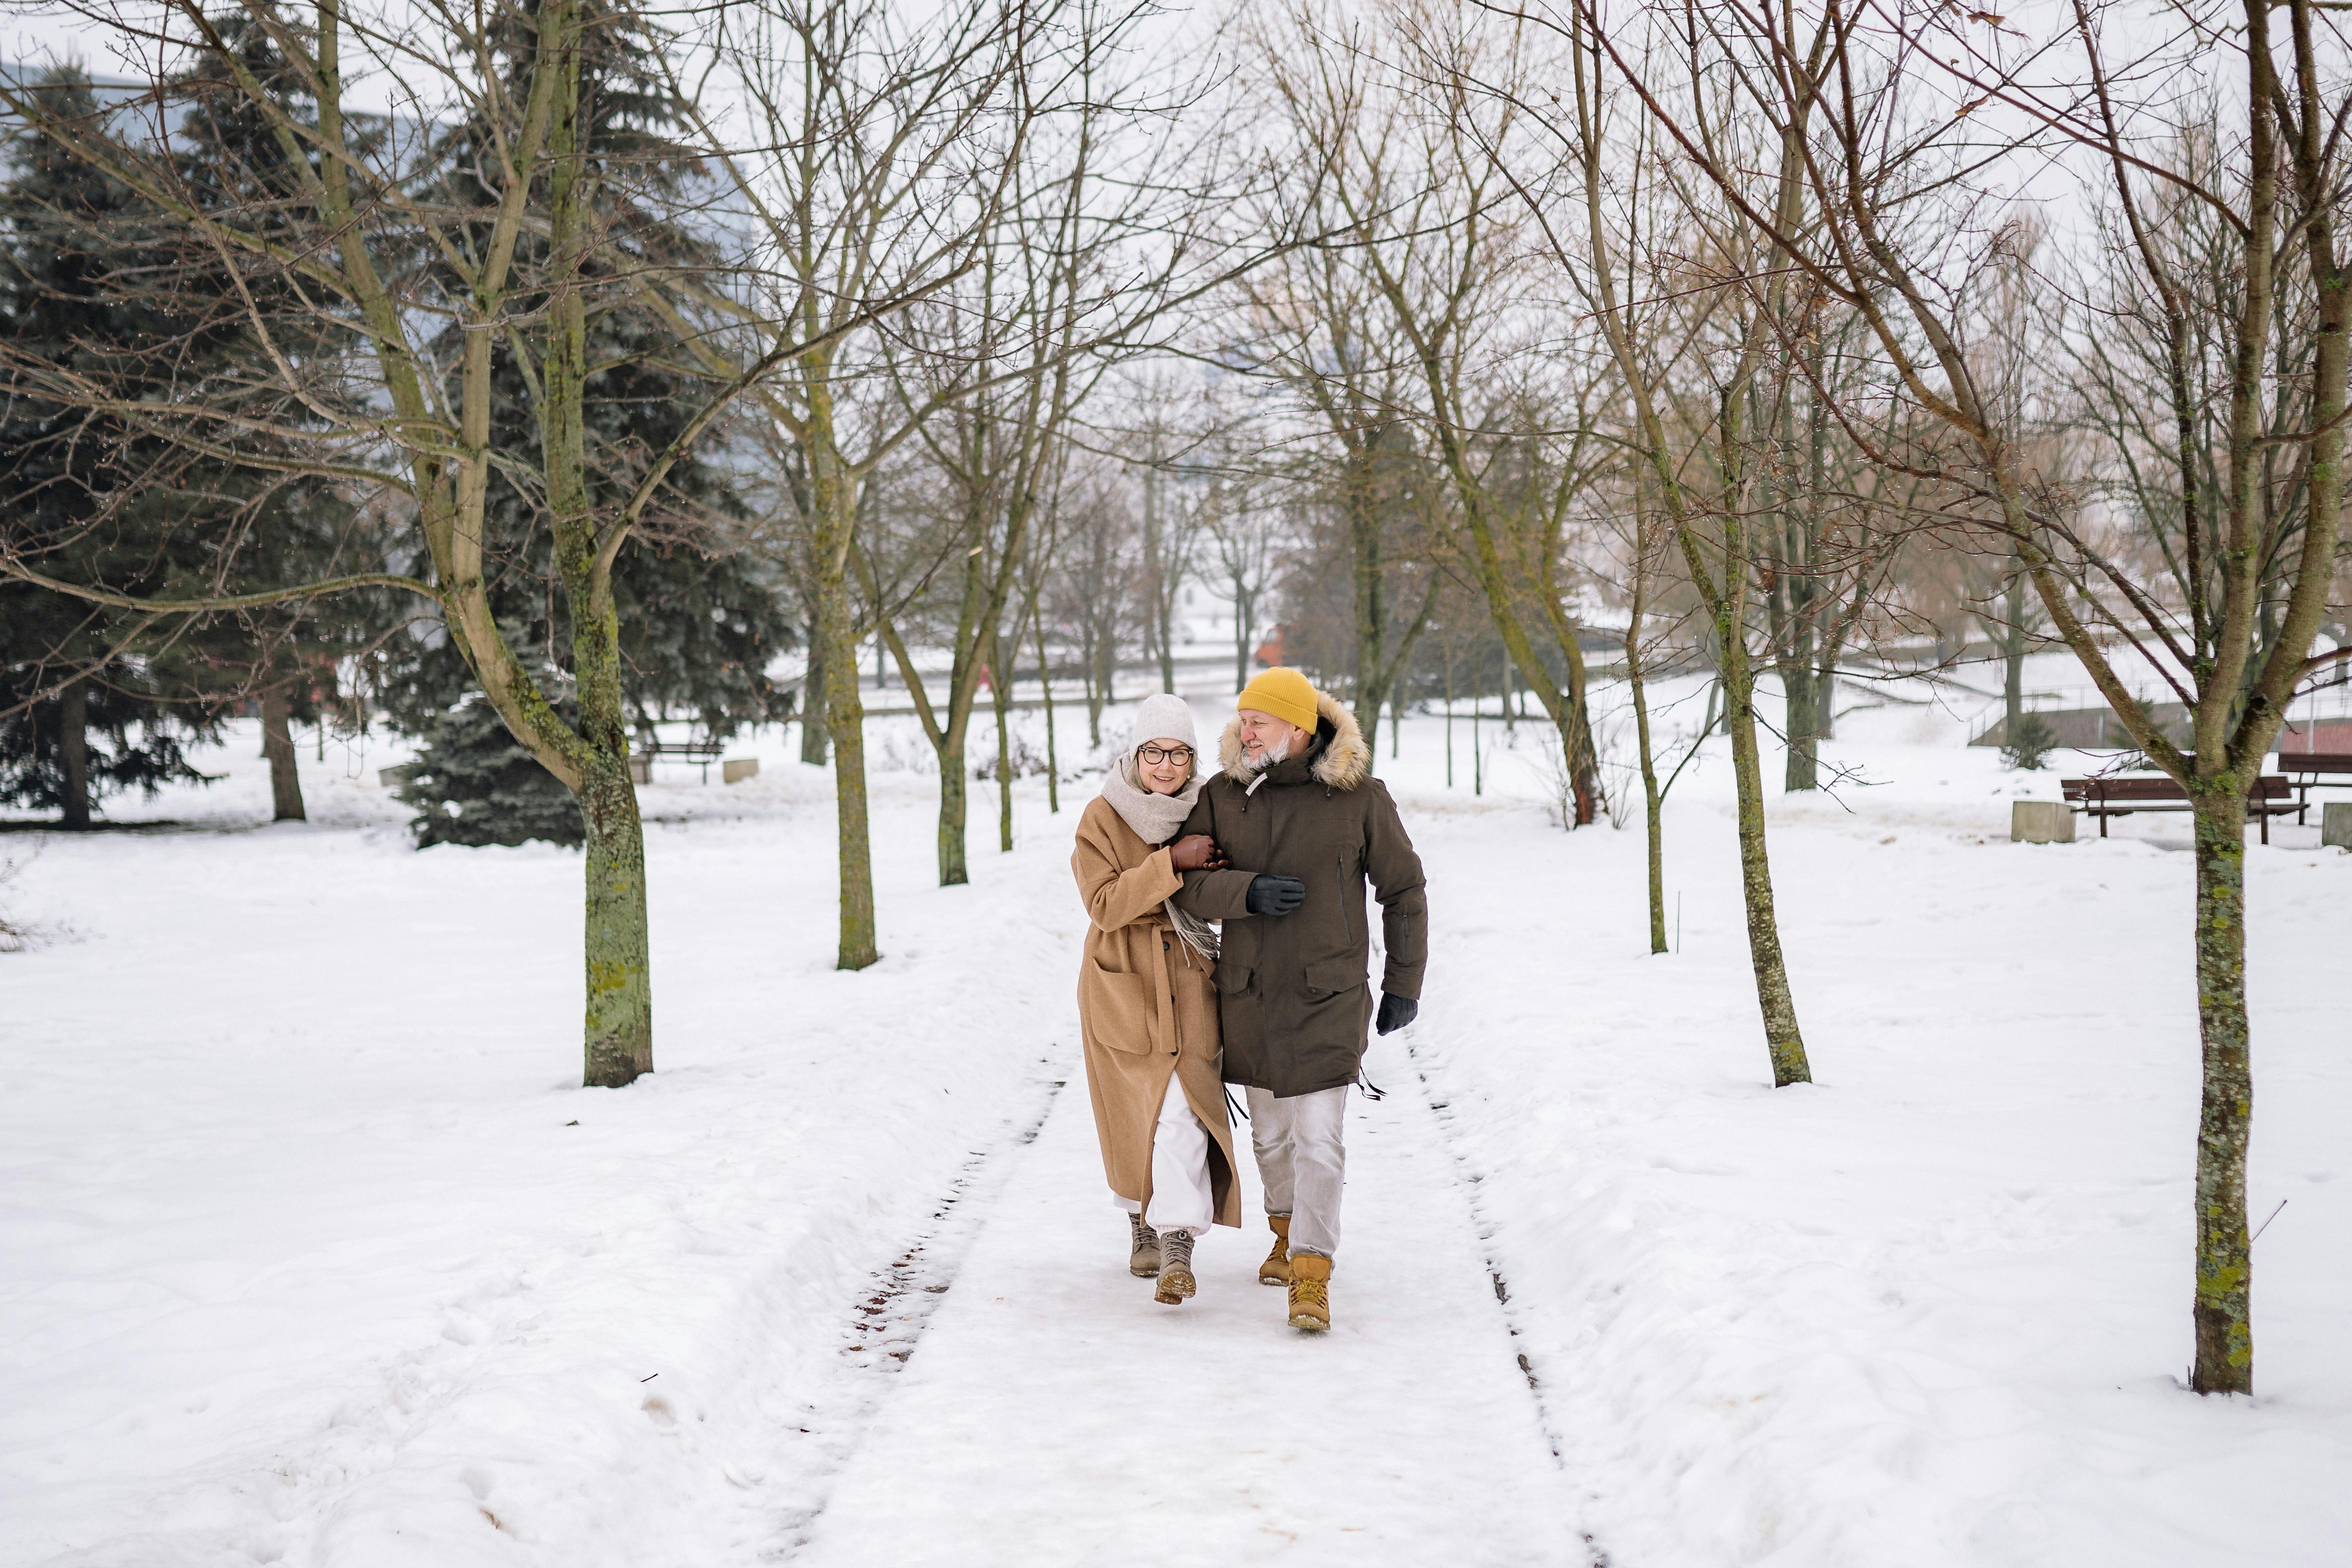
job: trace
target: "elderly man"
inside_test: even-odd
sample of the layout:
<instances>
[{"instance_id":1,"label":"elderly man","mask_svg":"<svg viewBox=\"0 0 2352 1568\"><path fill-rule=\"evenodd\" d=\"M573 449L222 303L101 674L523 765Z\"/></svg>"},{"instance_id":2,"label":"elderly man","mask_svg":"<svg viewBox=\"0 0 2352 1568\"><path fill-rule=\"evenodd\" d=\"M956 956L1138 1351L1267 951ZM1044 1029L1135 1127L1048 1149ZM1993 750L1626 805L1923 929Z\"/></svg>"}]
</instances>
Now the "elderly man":
<instances>
[{"instance_id":1,"label":"elderly man","mask_svg":"<svg viewBox=\"0 0 2352 1568\"><path fill-rule=\"evenodd\" d=\"M1294 669L1275 668L1257 676L1242 693L1220 746L1221 773L1208 780L1181 833L1208 833L1232 868L1187 872L1178 905L1199 917L1225 921L1215 974L1223 1041L1223 1079L1245 1086L1255 1150L1275 1245L1259 1275L1265 1283L1287 1286L1289 1325L1312 1331L1329 1328L1329 1279L1339 1237L1344 1112L1374 1018L1368 985L1370 939L1364 892L1369 880L1382 907L1385 960L1376 1027L1383 1035L1413 1020L1427 952L1423 871L1385 787L1370 775L1371 754L1351 713Z\"/></svg>"}]
</instances>

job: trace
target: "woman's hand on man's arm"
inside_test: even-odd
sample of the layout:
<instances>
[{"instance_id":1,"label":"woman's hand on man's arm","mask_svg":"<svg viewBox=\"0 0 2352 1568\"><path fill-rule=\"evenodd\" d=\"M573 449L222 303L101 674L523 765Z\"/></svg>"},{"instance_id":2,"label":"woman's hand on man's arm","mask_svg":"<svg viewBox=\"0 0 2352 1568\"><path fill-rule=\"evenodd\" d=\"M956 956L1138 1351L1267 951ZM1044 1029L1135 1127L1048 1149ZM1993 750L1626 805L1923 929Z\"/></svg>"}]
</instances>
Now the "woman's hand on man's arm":
<instances>
[{"instance_id":1,"label":"woman's hand on man's arm","mask_svg":"<svg viewBox=\"0 0 2352 1568\"><path fill-rule=\"evenodd\" d=\"M1171 847L1171 864L1179 871L1213 870L1224 868L1227 862L1210 835L1197 833L1181 837Z\"/></svg>"}]
</instances>

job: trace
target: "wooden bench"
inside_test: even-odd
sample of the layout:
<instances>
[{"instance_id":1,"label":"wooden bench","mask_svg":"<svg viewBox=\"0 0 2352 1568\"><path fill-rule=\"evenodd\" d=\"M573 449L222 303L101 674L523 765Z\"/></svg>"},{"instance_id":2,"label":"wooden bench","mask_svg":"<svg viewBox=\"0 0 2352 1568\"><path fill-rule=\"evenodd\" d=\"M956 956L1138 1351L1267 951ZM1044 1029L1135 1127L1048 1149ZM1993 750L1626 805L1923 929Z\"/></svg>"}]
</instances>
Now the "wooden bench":
<instances>
[{"instance_id":1,"label":"wooden bench","mask_svg":"<svg viewBox=\"0 0 2352 1568\"><path fill-rule=\"evenodd\" d=\"M2352 752L2282 752L2279 756L2280 772L2291 779L2298 799L2297 823L2305 823L2309 793L2313 788L2352 787Z\"/></svg>"},{"instance_id":2,"label":"wooden bench","mask_svg":"<svg viewBox=\"0 0 2352 1568\"><path fill-rule=\"evenodd\" d=\"M664 742L656 739L633 751L630 759L632 775L636 783L651 783L651 764L656 760L672 760L700 767L702 783L707 784L709 766L722 760L723 745L716 741Z\"/></svg>"},{"instance_id":3,"label":"wooden bench","mask_svg":"<svg viewBox=\"0 0 2352 1568\"><path fill-rule=\"evenodd\" d=\"M2063 796L2099 821L2101 837L2107 837L2106 818L2141 812L2191 811L2186 788L2168 776L2126 775L2061 780ZM2260 822L2262 843L2268 844L2268 822L2272 816L2301 813L2305 807L2293 797L2293 787L2286 776L2274 774L2259 777L2247 803L2247 811Z\"/></svg>"}]
</instances>

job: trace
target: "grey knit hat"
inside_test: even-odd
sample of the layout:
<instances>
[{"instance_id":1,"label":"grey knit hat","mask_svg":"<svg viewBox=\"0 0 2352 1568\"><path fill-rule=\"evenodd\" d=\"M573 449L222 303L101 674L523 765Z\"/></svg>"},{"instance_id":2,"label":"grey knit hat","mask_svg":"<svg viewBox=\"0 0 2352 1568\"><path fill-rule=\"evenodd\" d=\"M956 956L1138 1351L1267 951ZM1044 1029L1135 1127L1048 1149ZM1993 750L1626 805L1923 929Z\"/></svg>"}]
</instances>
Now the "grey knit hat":
<instances>
[{"instance_id":1,"label":"grey knit hat","mask_svg":"<svg viewBox=\"0 0 2352 1568\"><path fill-rule=\"evenodd\" d=\"M1139 705L1129 730L1127 749L1130 754L1148 740L1177 741L1198 751L1193 718L1188 705L1181 698L1171 693L1162 693L1148 698Z\"/></svg>"}]
</instances>

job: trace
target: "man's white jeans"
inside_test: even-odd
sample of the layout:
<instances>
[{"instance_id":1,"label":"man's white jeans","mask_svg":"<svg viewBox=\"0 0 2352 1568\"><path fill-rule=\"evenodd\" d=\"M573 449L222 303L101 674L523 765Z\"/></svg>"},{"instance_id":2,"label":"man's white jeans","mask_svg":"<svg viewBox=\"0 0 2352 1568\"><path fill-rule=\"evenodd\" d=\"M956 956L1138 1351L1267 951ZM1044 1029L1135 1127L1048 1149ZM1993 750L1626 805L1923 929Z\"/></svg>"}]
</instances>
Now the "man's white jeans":
<instances>
[{"instance_id":1,"label":"man's white jeans","mask_svg":"<svg viewBox=\"0 0 2352 1568\"><path fill-rule=\"evenodd\" d=\"M1344 1179L1343 1121L1349 1086L1344 1085L1284 1100L1254 1086L1246 1090L1253 1144L1269 1216L1289 1216L1288 1250L1335 1257L1339 1238L1340 1201Z\"/></svg>"},{"instance_id":2,"label":"man's white jeans","mask_svg":"<svg viewBox=\"0 0 2352 1568\"><path fill-rule=\"evenodd\" d=\"M1145 1221L1157 1232L1187 1231L1197 1237L1207 1233L1213 1226L1214 1208L1208 1161L1210 1135L1188 1102L1177 1075L1171 1072L1155 1129L1151 1166L1152 1194ZM1114 1194L1114 1202L1126 1212L1136 1213L1144 1205Z\"/></svg>"}]
</instances>

